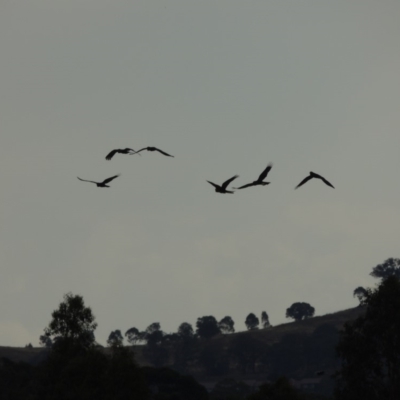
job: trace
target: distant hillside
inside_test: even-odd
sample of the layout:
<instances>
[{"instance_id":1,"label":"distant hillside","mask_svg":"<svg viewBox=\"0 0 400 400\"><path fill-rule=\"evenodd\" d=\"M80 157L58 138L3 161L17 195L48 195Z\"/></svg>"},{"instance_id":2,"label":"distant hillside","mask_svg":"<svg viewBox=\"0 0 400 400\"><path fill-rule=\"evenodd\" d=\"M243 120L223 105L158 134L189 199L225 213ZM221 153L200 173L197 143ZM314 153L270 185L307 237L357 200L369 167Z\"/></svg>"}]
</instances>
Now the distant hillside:
<instances>
[{"instance_id":1,"label":"distant hillside","mask_svg":"<svg viewBox=\"0 0 400 400\"><path fill-rule=\"evenodd\" d=\"M297 322L292 322L265 329L260 329L216 336L209 340L199 339L181 340L153 345L134 346L135 358L139 365L164 366L169 367L185 375L191 375L199 382L209 389L214 388L217 382L244 382L252 391L264 382L273 381L280 376L287 376L296 387L319 395L330 396L333 390L334 382L332 375L341 363L336 356L335 349L339 336L338 332L343 326L345 322L354 320L364 312L365 308L358 307ZM36 364L46 357L47 349L39 348L24 348L0 347L0 361L4 357L16 362L20 361ZM324 370L324 375L317 376L316 371Z\"/></svg>"},{"instance_id":2,"label":"distant hillside","mask_svg":"<svg viewBox=\"0 0 400 400\"><path fill-rule=\"evenodd\" d=\"M207 341L201 341L200 346L204 346L206 343L228 347L230 343L240 336L251 337L268 345L280 342L285 335L292 334L310 334L319 326L325 324L330 324L340 330L345 322L353 320L363 313L363 308L358 307L312 318L298 322L292 322L279 325L266 329L262 329L251 331L244 331L227 335L219 335ZM45 357L46 350L42 348L24 348L0 346L0 358L5 357L13 361L21 361L35 364ZM143 353L145 346L134 346L134 350L136 354L136 358L139 364L147 365L152 364Z\"/></svg>"},{"instance_id":3,"label":"distant hillside","mask_svg":"<svg viewBox=\"0 0 400 400\"><path fill-rule=\"evenodd\" d=\"M6 358L15 362L26 362L34 365L41 361L46 355L46 350L41 347L37 348L25 348L12 347L0 346L0 358Z\"/></svg>"},{"instance_id":4,"label":"distant hillside","mask_svg":"<svg viewBox=\"0 0 400 400\"><path fill-rule=\"evenodd\" d=\"M178 369L182 373L207 376L220 374L224 375L240 371L241 375L246 371L265 372L278 369L276 363L270 360L280 357L288 361L286 366L281 366L283 373L289 373L293 376L299 377L306 376L312 368L335 368L335 348L338 338L338 332L343 326L345 322L353 320L363 313L364 309L359 307L308 319L303 321L286 323L271 328L240 332L232 334L218 335L208 340L199 340L190 348L179 349L178 345L164 346L164 352L158 349L164 360L157 359L157 354L148 350L147 346L133 346L137 361L142 365L163 365ZM323 333L318 336L320 349L313 348L314 339L306 343L306 338L311 338L318 326ZM300 366L288 368L289 364L302 363L308 363L306 370ZM294 361L295 353L300 358L307 361ZM252 351L256 354L250 356ZM183 357L185 361L178 359ZM293 345L298 347L293 349ZM168 351L168 356L164 353ZM247 366L242 365L247 362Z\"/></svg>"},{"instance_id":5,"label":"distant hillside","mask_svg":"<svg viewBox=\"0 0 400 400\"><path fill-rule=\"evenodd\" d=\"M360 307L353 308L321 316L311 318L297 322L291 322L279 325L266 329L260 329L253 331L244 331L229 335L224 335L224 340L233 338L239 335L249 335L258 340L271 344L280 341L284 335L291 334L310 334L319 326L323 324L329 324L334 326L340 330L346 321L350 321L354 320L364 312L364 309ZM220 335L213 340L221 339Z\"/></svg>"}]
</instances>

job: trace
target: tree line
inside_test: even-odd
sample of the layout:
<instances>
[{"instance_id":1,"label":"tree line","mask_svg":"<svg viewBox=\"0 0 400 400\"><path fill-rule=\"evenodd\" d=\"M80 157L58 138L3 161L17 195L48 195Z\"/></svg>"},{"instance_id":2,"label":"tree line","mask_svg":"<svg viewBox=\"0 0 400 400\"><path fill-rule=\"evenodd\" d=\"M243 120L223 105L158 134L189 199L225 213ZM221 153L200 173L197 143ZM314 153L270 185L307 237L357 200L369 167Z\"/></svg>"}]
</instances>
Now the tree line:
<instances>
[{"instance_id":1,"label":"tree line","mask_svg":"<svg viewBox=\"0 0 400 400\"><path fill-rule=\"evenodd\" d=\"M53 346L46 350L46 357L36 366L21 362L15 363L3 357L0 361L0 399L42 399L95 399L177 400L186 399L201 400L230 398L240 400L283 400L318 398L295 390L284 376L289 377L304 364L305 356L308 364L313 364L312 357L317 357L326 349L335 349L341 363L334 375L336 400L398 400L400 396L400 298L400 280L396 273L400 260L396 258L393 273L383 276L377 288L366 288L362 302L365 311L356 320L347 322L339 333L337 344L328 343L338 332L329 325L320 325L311 336L289 335L271 346L258 341L251 335L236 335L231 352L245 373L247 368L254 369L262 351L267 363L276 358L269 376L270 382L262 385L250 395L244 386L239 384L221 385L215 389L226 391L223 396L211 395L192 378L166 368L139 367L136 363L131 347L122 346L118 340L110 340L106 350L96 343L94 334L97 324L90 308L85 306L82 296L66 294L62 303L52 314L52 320L45 329L45 336L52 338ZM218 349L213 347L216 341L201 341L207 346L202 346L196 357L200 357L210 370L221 371L227 366L224 354L218 355ZM285 361L285 352L289 350L298 356L290 358L293 366L288 370ZM190 347L192 335L182 335L190 340L182 340L177 348ZM332 354L326 353L328 366ZM229 388L236 392L225 395ZM151 333L159 331L154 325Z\"/></svg>"},{"instance_id":2,"label":"tree line","mask_svg":"<svg viewBox=\"0 0 400 400\"><path fill-rule=\"evenodd\" d=\"M197 318L195 331L190 323L184 322L180 324L176 333L166 333L161 330L161 326L159 322L155 322L151 324L143 331L135 327L129 328L125 333L125 338L130 345L145 344L173 343L183 339L199 338L200 339L209 339L219 334L231 334L235 332L233 317L226 316L219 321L213 316L204 316ZM297 302L292 304L286 311L286 317L295 319L297 321L314 316L315 309L307 303L301 302ZM261 327L260 320L254 313L249 313L245 320L245 325L248 330L265 329L273 327L269 321L269 317L266 311L261 312ZM108 345L113 342L123 343L124 337L120 329L111 332L107 340ZM46 337L41 337L40 342L45 345Z\"/></svg>"},{"instance_id":3,"label":"tree line","mask_svg":"<svg viewBox=\"0 0 400 400\"><path fill-rule=\"evenodd\" d=\"M111 335L107 348L98 345L95 340L96 321L91 309L85 305L82 296L67 293L57 309L53 311L51 321L44 331L44 336L52 340L53 345L47 349L45 356L37 366L21 362L13 362L5 358L0 360L0 398L5 399L52 400L56 398L62 400L72 399L79 400L93 399L106 400L112 399L159 400L206 400L210 398L208 392L191 377L182 375L168 368L138 367L131 347L123 346L120 334ZM260 390L260 394L285 392L287 400L304 399L291 385L288 380L282 378L273 383L266 384ZM149 336L147 345L150 349L159 345L159 338L155 332L160 332L160 324L154 323L146 330ZM181 324L179 332L183 339L180 344L181 349L190 344L195 336L188 325ZM237 347L238 357L245 357L247 362L251 361L243 350L244 343L241 339ZM244 399L259 392L248 388L239 399ZM207 349L199 356L214 363ZM209 319L200 319L197 329L203 329ZM223 399L216 394L212 400Z\"/></svg>"}]
</instances>

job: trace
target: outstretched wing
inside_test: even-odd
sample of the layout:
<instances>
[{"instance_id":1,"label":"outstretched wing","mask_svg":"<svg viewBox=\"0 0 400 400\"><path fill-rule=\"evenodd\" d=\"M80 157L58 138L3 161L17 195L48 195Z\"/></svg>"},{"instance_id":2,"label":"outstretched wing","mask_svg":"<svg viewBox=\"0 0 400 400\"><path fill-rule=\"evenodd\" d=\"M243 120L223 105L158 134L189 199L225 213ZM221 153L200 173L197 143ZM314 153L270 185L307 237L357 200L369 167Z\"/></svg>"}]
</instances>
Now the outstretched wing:
<instances>
[{"instance_id":1,"label":"outstretched wing","mask_svg":"<svg viewBox=\"0 0 400 400\"><path fill-rule=\"evenodd\" d=\"M128 148L124 150L129 150L129 153L127 153L131 155L136 154L136 151L134 149ZM140 154L139 154L140 156L142 155Z\"/></svg>"},{"instance_id":2,"label":"outstretched wing","mask_svg":"<svg viewBox=\"0 0 400 400\"><path fill-rule=\"evenodd\" d=\"M321 177L322 181L327 185L333 188L335 187L330 183L330 182L325 179L326 178Z\"/></svg>"},{"instance_id":3,"label":"outstretched wing","mask_svg":"<svg viewBox=\"0 0 400 400\"><path fill-rule=\"evenodd\" d=\"M225 190L230 183L235 179L239 177L240 176L236 175L226 181L220 186Z\"/></svg>"},{"instance_id":4,"label":"outstretched wing","mask_svg":"<svg viewBox=\"0 0 400 400\"><path fill-rule=\"evenodd\" d=\"M104 158L107 160L111 160L112 158L118 151L117 149L116 149L112 151Z\"/></svg>"},{"instance_id":5,"label":"outstretched wing","mask_svg":"<svg viewBox=\"0 0 400 400\"><path fill-rule=\"evenodd\" d=\"M155 148L155 150L165 155L166 156L173 157L175 157L157 148Z\"/></svg>"},{"instance_id":6,"label":"outstretched wing","mask_svg":"<svg viewBox=\"0 0 400 400\"><path fill-rule=\"evenodd\" d=\"M99 182L89 181L91 180L85 180L78 177L76 177L80 180L86 182L90 182L96 184Z\"/></svg>"},{"instance_id":7,"label":"outstretched wing","mask_svg":"<svg viewBox=\"0 0 400 400\"><path fill-rule=\"evenodd\" d=\"M106 184L110 182L116 178L120 176L120 174L113 176L104 180L104 181L101 183Z\"/></svg>"},{"instance_id":8,"label":"outstretched wing","mask_svg":"<svg viewBox=\"0 0 400 400\"><path fill-rule=\"evenodd\" d=\"M144 150L147 150L147 147L141 149L137 151L136 151L133 153L131 154L135 154L139 153Z\"/></svg>"},{"instance_id":9,"label":"outstretched wing","mask_svg":"<svg viewBox=\"0 0 400 400\"><path fill-rule=\"evenodd\" d=\"M247 184L237 188L232 188L235 189L241 189L249 187L254 186L254 183L250 183L248 184Z\"/></svg>"},{"instance_id":10,"label":"outstretched wing","mask_svg":"<svg viewBox=\"0 0 400 400\"><path fill-rule=\"evenodd\" d=\"M216 188L220 188L220 186L212 182L208 181L206 181L215 187Z\"/></svg>"},{"instance_id":11,"label":"outstretched wing","mask_svg":"<svg viewBox=\"0 0 400 400\"><path fill-rule=\"evenodd\" d=\"M296 189L303 185L308 181L313 178L310 174L309 176L308 176L299 183L295 188Z\"/></svg>"},{"instance_id":12,"label":"outstretched wing","mask_svg":"<svg viewBox=\"0 0 400 400\"><path fill-rule=\"evenodd\" d=\"M326 179L320 175L313 172L313 176L320 179L327 185L333 188L335 187L328 181Z\"/></svg>"},{"instance_id":13,"label":"outstretched wing","mask_svg":"<svg viewBox=\"0 0 400 400\"><path fill-rule=\"evenodd\" d=\"M261 173L258 179L259 182L263 181L267 176L272 167L273 164L271 163L269 163L265 170Z\"/></svg>"}]
</instances>

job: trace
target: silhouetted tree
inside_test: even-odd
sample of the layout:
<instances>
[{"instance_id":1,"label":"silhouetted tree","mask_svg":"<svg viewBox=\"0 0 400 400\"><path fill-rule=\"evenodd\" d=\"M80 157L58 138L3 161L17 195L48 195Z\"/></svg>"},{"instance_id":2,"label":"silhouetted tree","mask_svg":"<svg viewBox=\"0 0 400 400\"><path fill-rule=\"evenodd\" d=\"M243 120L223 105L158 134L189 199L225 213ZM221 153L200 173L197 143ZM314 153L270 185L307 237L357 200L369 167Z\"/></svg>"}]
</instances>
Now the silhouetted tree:
<instances>
[{"instance_id":1,"label":"silhouetted tree","mask_svg":"<svg viewBox=\"0 0 400 400\"><path fill-rule=\"evenodd\" d=\"M315 309L310 304L302 302L296 302L291 305L286 311L286 318L292 318L298 321L305 319L306 319L313 316L315 312Z\"/></svg>"},{"instance_id":2,"label":"silhouetted tree","mask_svg":"<svg viewBox=\"0 0 400 400\"><path fill-rule=\"evenodd\" d=\"M366 289L360 286L356 288L353 293L353 297L357 297L360 303L361 306L366 297L367 291Z\"/></svg>"},{"instance_id":3,"label":"silhouetted tree","mask_svg":"<svg viewBox=\"0 0 400 400\"><path fill-rule=\"evenodd\" d=\"M146 335L147 345L160 345L163 341L164 336L164 332L160 330L156 330Z\"/></svg>"},{"instance_id":4,"label":"silhouetted tree","mask_svg":"<svg viewBox=\"0 0 400 400\"><path fill-rule=\"evenodd\" d=\"M245 324L248 330L251 330L258 329L259 321L259 319L252 313L251 313L246 317Z\"/></svg>"},{"instance_id":5,"label":"silhouetted tree","mask_svg":"<svg viewBox=\"0 0 400 400\"><path fill-rule=\"evenodd\" d=\"M221 320L218 324L221 333L226 334L234 333L235 331L234 327L234 323L233 319L229 316L225 316L225 317L221 319Z\"/></svg>"},{"instance_id":6,"label":"silhouetted tree","mask_svg":"<svg viewBox=\"0 0 400 400\"><path fill-rule=\"evenodd\" d=\"M369 274L372 276L376 278L380 278L384 279L388 277L393 275L400 279L400 259L398 258L388 258L384 263L380 264L373 268L373 271Z\"/></svg>"},{"instance_id":7,"label":"silhouetted tree","mask_svg":"<svg viewBox=\"0 0 400 400\"><path fill-rule=\"evenodd\" d=\"M156 331L160 331L161 328L160 323L156 322L155 322L151 324L146 328L146 333L151 334Z\"/></svg>"},{"instance_id":8,"label":"silhouetted tree","mask_svg":"<svg viewBox=\"0 0 400 400\"><path fill-rule=\"evenodd\" d=\"M144 339L146 332L140 332L137 328L133 327L132 327L125 332L125 336L127 337L127 341L132 345L134 345L144 340Z\"/></svg>"},{"instance_id":9,"label":"silhouetted tree","mask_svg":"<svg viewBox=\"0 0 400 400\"><path fill-rule=\"evenodd\" d=\"M337 378L336 398L342 400L376 400L381 399L394 400L400 399L400 280L395 276L385 278L376 290L367 289L365 301L366 309L365 313L352 322L347 322L342 330L340 341L337 347L337 351L342 360L342 365Z\"/></svg>"},{"instance_id":10,"label":"silhouetted tree","mask_svg":"<svg viewBox=\"0 0 400 400\"><path fill-rule=\"evenodd\" d=\"M265 310L263 311L261 315L261 325L263 329L271 327L271 325L269 321L269 317Z\"/></svg>"},{"instance_id":11,"label":"silhouetted tree","mask_svg":"<svg viewBox=\"0 0 400 400\"><path fill-rule=\"evenodd\" d=\"M146 345L144 351L144 353L147 358L155 367L159 367L164 366L168 359L169 355L167 348L163 346L165 334L161 329L160 323L156 322L151 324L146 328L145 335Z\"/></svg>"},{"instance_id":12,"label":"silhouetted tree","mask_svg":"<svg viewBox=\"0 0 400 400\"><path fill-rule=\"evenodd\" d=\"M182 373L187 371L187 364L194 360L196 351L195 343L198 341L194 333L192 325L184 321L178 328L178 332L175 334L177 338L173 347L173 353L174 369L181 371Z\"/></svg>"},{"instance_id":13,"label":"silhouetted tree","mask_svg":"<svg viewBox=\"0 0 400 400\"><path fill-rule=\"evenodd\" d=\"M164 344L171 344L176 343L182 338L176 333L171 333L169 334L164 334L163 338L162 340Z\"/></svg>"},{"instance_id":14,"label":"silhouetted tree","mask_svg":"<svg viewBox=\"0 0 400 400\"><path fill-rule=\"evenodd\" d=\"M64 294L64 301L60 303L59 308L52 313L52 320L49 325L44 331L46 336L51 338L53 336L58 337L57 344L61 339L82 347L88 347L94 344L95 340L94 334L97 324L90 308L85 306L82 296L76 295L75 296L71 293Z\"/></svg>"},{"instance_id":15,"label":"silhouetted tree","mask_svg":"<svg viewBox=\"0 0 400 400\"><path fill-rule=\"evenodd\" d=\"M145 400L149 398L148 388L139 368L134 362L132 353L117 340L111 342L111 351L107 354L96 346L94 340L94 331L97 325L90 308L86 307L81 296L74 296L68 292L58 309L52 313L53 319L45 330L47 337L57 335L58 339L53 345L46 358L38 371L37 380L27 396L19 397L26 399L57 400L77 399L120 400L141 399ZM115 335L121 339L122 335L120 332Z\"/></svg>"},{"instance_id":16,"label":"silhouetted tree","mask_svg":"<svg viewBox=\"0 0 400 400\"><path fill-rule=\"evenodd\" d=\"M39 344L44 347L49 348L51 347L53 343L52 339L48 336L44 335L40 335L39 340Z\"/></svg>"},{"instance_id":17,"label":"silhouetted tree","mask_svg":"<svg viewBox=\"0 0 400 400\"><path fill-rule=\"evenodd\" d=\"M205 316L197 319L196 326L196 331L197 335L201 338L207 339L212 337L220 333L220 330L218 326L217 320L212 316Z\"/></svg>"},{"instance_id":18,"label":"silhouetted tree","mask_svg":"<svg viewBox=\"0 0 400 400\"><path fill-rule=\"evenodd\" d=\"M116 330L111 332L107 340L107 344L110 346L121 346L123 343L123 338L122 334L120 330Z\"/></svg>"},{"instance_id":19,"label":"silhouetted tree","mask_svg":"<svg viewBox=\"0 0 400 400\"><path fill-rule=\"evenodd\" d=\"M194 331L192 325L186 322L182 322L178 328L178 332L177 332L179 337L185 339L189 338L193 338L194 334Z\"/></svg>"}]
</instances>

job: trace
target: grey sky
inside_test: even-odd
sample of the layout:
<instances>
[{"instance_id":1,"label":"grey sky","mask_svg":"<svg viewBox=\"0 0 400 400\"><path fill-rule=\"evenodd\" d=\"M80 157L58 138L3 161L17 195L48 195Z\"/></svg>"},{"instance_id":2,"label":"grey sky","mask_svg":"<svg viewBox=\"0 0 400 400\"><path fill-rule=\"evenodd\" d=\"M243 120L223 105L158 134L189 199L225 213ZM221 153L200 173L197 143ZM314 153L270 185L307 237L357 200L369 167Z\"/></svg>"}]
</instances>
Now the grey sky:
<instances>
[{"instance_id":1,"label":"grey sky","mask_svg":"<svg viewBox=\"0 0 400 400\"><path fill-rule=\"evenodd\" d=\"M213 315L218 319L230 314L241 331L247 314L267 311L273 325L285 322L285 311L294 301L309 301L320 315L357 305L351 294L358 285L371 286L376 282L368 275L376 264L399 255L400 219L400 72L400 3L396 1L148 1L3 1L0 7L0 172L1 186L0 211L0 345L22 346L31 341L34 345L66 291L82 295L100 323L95 337L103 344L112 329L145 328L152 322L160 322L163 331L174 332L182 321L194 324L199 316ZM255 180L269 162L275 163L268 177L271 185L246 189L231 195L218 195L205 180L220 183L238 173L237 185ZM156 146L172 154L175 159L144 151L141 157L118 155L108 163L103 157L113 148ZM293 189L311 170L321 174L336 186L334 190L315 180L296 190ZM75 179L101 180L121 172L108 190Z\"/></svg>"}]
</instances>

